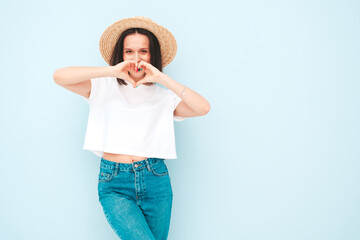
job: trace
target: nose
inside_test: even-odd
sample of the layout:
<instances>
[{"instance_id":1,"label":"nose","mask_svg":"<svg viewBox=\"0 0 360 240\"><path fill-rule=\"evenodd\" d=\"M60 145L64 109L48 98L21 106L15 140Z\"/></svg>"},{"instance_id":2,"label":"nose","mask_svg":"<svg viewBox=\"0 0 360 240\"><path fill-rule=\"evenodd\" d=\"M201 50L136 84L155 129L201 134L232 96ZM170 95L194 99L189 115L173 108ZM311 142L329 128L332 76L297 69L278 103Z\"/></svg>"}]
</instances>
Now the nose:
<instances>
[{"instance_id":1,"label":"nose","mask_svg":"<svg viewBox=\"0 0 360 240\"><path fill-rule=\"evenodd\" d=\"M140 59L137 52L135 54L135 60L139 62L140 60Z\"/></svg>"}]
</instances>

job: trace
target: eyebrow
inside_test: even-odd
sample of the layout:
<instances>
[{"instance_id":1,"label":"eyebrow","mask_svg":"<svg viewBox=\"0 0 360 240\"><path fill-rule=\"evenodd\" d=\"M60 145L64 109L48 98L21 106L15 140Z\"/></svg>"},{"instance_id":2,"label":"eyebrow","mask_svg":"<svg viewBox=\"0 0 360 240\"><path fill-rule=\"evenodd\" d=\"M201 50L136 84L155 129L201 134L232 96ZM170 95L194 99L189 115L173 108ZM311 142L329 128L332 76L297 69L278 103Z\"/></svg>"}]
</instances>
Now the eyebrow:
<instances>
[{"instance_id":1,"label":"eyebrow","mask_svg":"<svg viewBox=\"0 0 360 240\"><path fill-rule=\"evenodd\" d=\"M130 48L124 48L124 50L129 50L127 49L133 50ZM140 48L143 49L150 49L148 48Z\"/></svg>"}]
</instances>

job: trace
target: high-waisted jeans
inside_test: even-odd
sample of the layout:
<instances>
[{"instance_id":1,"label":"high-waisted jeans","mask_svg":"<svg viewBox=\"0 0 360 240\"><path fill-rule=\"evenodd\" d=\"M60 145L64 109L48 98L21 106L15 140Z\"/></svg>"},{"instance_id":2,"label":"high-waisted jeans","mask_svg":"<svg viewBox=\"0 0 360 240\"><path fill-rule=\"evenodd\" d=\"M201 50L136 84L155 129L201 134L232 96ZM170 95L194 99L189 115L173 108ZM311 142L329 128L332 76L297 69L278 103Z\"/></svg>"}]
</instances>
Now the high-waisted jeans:
<instances>
[{"instance_id":1,"label":"high-waisted jeans","mask_svg":"<svg viewBox=\"0 0 360 240\"><path fill-rule=\"evenodd\" d=\"M173 195L169 174L163 158L149 158L139 161L131 163L118 163L101 158L98 182L98 196L106 218L112 228L119 237L124 240L166 240L169 232Z\"/></svg>"}]
</instances>

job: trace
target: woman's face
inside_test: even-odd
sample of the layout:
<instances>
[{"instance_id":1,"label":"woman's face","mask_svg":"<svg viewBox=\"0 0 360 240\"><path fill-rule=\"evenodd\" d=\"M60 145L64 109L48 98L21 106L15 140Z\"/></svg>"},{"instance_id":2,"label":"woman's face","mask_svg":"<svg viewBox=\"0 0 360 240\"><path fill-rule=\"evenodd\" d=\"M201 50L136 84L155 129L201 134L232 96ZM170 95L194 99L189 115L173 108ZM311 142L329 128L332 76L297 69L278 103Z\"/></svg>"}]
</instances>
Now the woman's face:
<instances>
[{"instance_id":1,"label":"woman's face","mask_svg":"<svg viewBox=\"0 0 360 240\"><path fill-rule=\"evenodd\" d=\"M140 61L144 61L148 63L150 63L151 55L150 57L149 41L148 37L145 35L137 33L129 35L124 38L124 48L123 57L124 61L127 60L134 60L139 63ZM132 78L137 81L142 79L145 75L144 71L140 71L136 72L135 69L130 69L129 73Z\"/></svg>"}]
</instances>

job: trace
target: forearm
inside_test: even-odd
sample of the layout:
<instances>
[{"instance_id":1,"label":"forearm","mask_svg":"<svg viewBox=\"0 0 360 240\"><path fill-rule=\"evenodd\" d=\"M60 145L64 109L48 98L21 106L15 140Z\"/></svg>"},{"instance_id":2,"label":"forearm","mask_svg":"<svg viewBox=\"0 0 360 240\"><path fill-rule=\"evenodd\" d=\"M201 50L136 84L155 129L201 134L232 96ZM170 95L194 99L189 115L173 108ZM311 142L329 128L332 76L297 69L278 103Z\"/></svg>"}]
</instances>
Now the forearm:
<instances>
[{"instance_id":1,"label":"forearm","mask_svg":"<svg viewBox=\"0 0 360 240\"><path fill-rule=\"evenodd\" d=\"M182 98L182 99L186 105L196 112L200 114L206 114L208 113L210 109L210 105L208 101L203 97L199 94L188 87L186 85L185 94L186 95L180 95L184 89L185 86L177 82L164 73L163 72L160 78L159 83L166 87Z\"/></svg>"},{"instance_id":2,"label":"forearm","mask_svg":"<svg viewBox=\"0 0 360 240\"><path fill-rule=\"evenodd\" d=\"M103 77L109 77L113 76L112 70L111 66L99 67L87 67L77 66L75 67L67 67L58 69L54 72L53 77L54 81L58 84L65 85L80 83L84 81L89 80L92 78Z\"/></svg>"}]
</instances>

